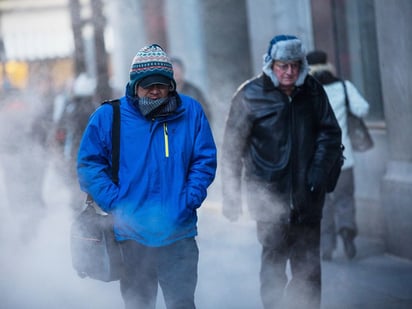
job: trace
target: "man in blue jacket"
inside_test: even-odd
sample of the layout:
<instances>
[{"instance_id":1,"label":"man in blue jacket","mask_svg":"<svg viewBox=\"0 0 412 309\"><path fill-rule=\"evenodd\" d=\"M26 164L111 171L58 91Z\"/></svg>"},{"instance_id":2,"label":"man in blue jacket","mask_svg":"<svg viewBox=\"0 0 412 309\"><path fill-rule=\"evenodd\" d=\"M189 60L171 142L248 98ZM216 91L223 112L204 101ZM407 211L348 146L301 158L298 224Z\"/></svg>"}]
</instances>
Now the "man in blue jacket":
<instances>
[{"instance_id":1,"label":"man in blue jacket","mask_svg":"<svg viewBox=\"0 0 412 309\"><path fill-rule=\"evenodd\" d=\"M155 308L158 283L162 289L167 308L195 308L194 295L197 282L198 249L195 239L197 232L197 211L206 197L208 187L214 179L216 170L216 148L208 121L199 103L190 97L178 94L173 76L173 68L167 55L160 46L155 44L141 48L133 59L130 71L130 80L126 87L126 95L120 99L121 122L120 139L119 184L112 183L110 170L112 165L111 158L112 142L111 138L112 120L112 107L106 103L97 109L90 119L83 136L78 155L78 172L81 189L90 194L103 211L113 214L115 237L120 244L124 260L125 271L120 281L121 292L126 308Z\"/></svg>"}]
</instances>

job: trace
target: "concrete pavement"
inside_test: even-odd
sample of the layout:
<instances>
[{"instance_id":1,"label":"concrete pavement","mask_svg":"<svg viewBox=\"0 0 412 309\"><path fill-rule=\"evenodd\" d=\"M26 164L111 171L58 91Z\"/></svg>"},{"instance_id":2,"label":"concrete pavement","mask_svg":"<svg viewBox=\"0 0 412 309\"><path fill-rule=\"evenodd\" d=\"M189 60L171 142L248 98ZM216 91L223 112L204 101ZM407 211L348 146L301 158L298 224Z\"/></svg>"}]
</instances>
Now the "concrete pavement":
<instances>
[{"instance_id":1,"label":"concrete pavement","mask_svg":"<svg viewBox=\"0 0 412 309\"><path fill-rule=\"evenodd\" d=\"M200 273L199 294L199 308L261 308L258 287L258 275L260 259L260 247L257 242L254 222L244 218L239 223L230 223L222 218L216 206L213 210L205 208L200 217L199 228L199 244L204 247L200 254L204 261L200 265L200 269L205 268L206 275L202 278ZM383 242L360 235L355 241L358 251L357 255L351 262L345 258L341 241L338 242L338 247L331 262L322 262L322 309L346 309L350 308L375 309L401 309L412 308L412 261L399 258L385 253ZM219 293L207 293L202 288L202 280L207 281L215 280L215 286L219 286L218 282L227 282ZM215 275L210 274L213 270L213 263L216 269ZM208 228L213 221L213 229Z\"/></svg>"},{"instance_id":2,"label":"concrete pavement","mask_svg":"<svg viewBox=\"0 0 412 309\"><path fill-rule=\"evenodd\" d=\"M48 206L48 213L41 221L37 230L32 230L31 239L21 240L19 230L29 226L17 226L8 208L0 178L0 195L2 222L0 229L0 308L15 309L46 309L50 308L73 309L95 309L123 308L118 282L106 283L79 278L72 269L69 242L69 232L71 220L71 214L68 208L68 193L58 176L51 170L48 175L44 190ZM221 216L219 203L208 200L199 211L199 235L197 239L200 251L199 278L196 296L198 309L260 309L259 286L260 247L256 238L255 223L245 215L237 223L231 223ZM384 245L376 240L365 237L361 234L356 240L359 255L352 261L346 260L340 243L332 261L323 263L323 298L322 309L371 308L399 309L412 308L412 261L398 258L384 253ZM157 308L165 308L160 294Z\"/></svg>"}]
</instances>

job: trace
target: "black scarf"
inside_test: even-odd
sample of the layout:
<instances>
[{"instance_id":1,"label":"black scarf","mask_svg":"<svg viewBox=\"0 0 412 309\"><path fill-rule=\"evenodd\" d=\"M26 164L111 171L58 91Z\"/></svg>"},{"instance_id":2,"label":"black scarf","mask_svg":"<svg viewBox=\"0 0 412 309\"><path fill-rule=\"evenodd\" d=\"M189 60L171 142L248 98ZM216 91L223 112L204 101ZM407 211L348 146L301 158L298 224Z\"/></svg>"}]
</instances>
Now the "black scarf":
<instances>
[{"instance_id":1,"label":"black scarf","mask_svg":"<svg viewBox=\"0 0 412 309\"><path fill-rule=\"evenodd\" d=\"M147 97L139 98L138 107L141 113L147 118L154 118L167 115L175 111L178 105L177 101L175 96L169 96L169 97L153 100Z\"/></svg>"}]
</instances>

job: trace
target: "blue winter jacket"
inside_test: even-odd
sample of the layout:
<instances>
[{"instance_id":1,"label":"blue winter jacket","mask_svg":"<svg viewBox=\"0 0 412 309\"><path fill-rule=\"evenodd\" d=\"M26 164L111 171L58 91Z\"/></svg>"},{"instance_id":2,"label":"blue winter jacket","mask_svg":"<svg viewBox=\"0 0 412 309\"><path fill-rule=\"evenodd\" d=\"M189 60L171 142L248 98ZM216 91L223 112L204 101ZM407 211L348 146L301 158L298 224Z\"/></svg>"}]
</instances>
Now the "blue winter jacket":
<instances>
[{"instance_id":1,"label":"blue winter jacket","mask_svg":"<svg viewBox=\"0 0 412 309\"><path fill-rule=\"evenodd\" d=\"M200 104L190 97L180 95L181 103L175 112L167 117L147 120L133 104L129 96L122 97L120 106L121 116L119 182L116 186L111 179L111 154L112 148L111 137L113 109L111 105L105 103L93 113L85 130L78 154L78 175L81 188L93 197L97 204L105 211L113 214L115 236L118 241L130 239L145 245L155 247L167 245L179 240L197 235L197 218L196 209L201 206L207 194L207 189L214 179L217 165L216 156L216 148L210 127Z\"/></svg>"}]
</instances>

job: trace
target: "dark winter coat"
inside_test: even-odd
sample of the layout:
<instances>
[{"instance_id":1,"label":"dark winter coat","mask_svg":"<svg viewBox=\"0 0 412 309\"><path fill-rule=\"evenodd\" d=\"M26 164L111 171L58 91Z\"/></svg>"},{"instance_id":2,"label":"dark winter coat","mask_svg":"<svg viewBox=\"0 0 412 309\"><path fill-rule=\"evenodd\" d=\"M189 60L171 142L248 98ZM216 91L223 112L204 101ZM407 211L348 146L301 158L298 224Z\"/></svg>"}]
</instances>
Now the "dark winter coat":
<instances>
[{"instance_id":1,"label":"dark winter coat","mask_svg":"<svg viewBox=\"0 0 412 309\"><path fill-rule=\"evenodd\" d=\"M253 218L260 221L276 222L280 220L291 220L302 223L320 222L328 174L340 151L341 131L323 88L313 77L307 76L303 85L296 88L290 97L277 89L266 75L262 74L242 85L234 95L229 116L227 120L222 150L222 165L224 201L224 211L238 211L241 206L241 179L242 172L246 183L249 209Z\"/></svg>"}]
</instances>

